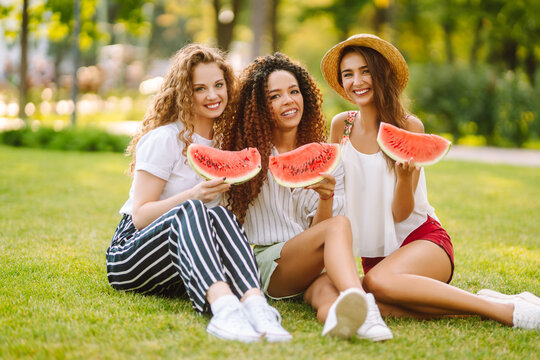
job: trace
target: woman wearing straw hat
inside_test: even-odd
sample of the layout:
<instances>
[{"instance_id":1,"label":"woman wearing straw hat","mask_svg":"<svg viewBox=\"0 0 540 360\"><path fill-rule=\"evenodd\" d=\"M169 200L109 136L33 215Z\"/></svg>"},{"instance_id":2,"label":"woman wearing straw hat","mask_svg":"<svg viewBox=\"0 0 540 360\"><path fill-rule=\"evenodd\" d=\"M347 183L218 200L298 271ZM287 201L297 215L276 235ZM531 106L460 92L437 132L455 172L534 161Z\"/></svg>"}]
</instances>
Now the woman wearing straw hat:
<instances>
[{"instance_id":1,"label":"woman wearing straw hat","mask_svg":"<svg viewBox=\"0 0 540 360\"><path fill-rule=\"evenodd\" d=\"M408 67L403 57L396 47L379 37L368 34L357 34L331 48L325 55L321 64L322 73L329 84L338 94L358 107L358 111L343 112L335 116L332 122L330 137L331 142L341 142L345 176L346 212L352 223L354 254L361 256L365 275L363 285L366 291L374 294L383 315L410 316L424 319L447 314L473 314L492 319L507 325L527 329L540 329L540 299L529 292L510 296L482 289L477 296L449 285L454 271L453 250L450 238L439 222L432 207L428 202L424 170L414 166L414 159L401 163L392 160L381 152L376 140L379 124L386 122L413 132L425 132L420 120L406 111L399 98L408 81Z\"/></svg>"}]
</instances>

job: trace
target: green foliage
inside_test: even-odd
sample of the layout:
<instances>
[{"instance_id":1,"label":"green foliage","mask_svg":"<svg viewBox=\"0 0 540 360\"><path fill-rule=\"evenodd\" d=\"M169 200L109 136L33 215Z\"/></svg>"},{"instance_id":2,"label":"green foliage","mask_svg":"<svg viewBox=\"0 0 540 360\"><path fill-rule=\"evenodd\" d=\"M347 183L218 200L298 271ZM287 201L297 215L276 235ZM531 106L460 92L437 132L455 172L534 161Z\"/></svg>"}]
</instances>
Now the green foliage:
<instances>
[{"instance_id":1,"label":"green foliage","mask_svg":"<svg viewBox=\"0 0 540 360\"><path fill-rule=\"evenodd\" d=\"M101 129L89 127L83 128L67 128L57 131L49 127L40 127L34 130L30 128L26 127L25 128L0 132L0 143L13 146L24 147L63 150L101 152L124 152L130 139L128 136L119 135L115 135Z\"/></svg>"},{"instance_id":2,"label":"green foliage","mask_svg":"<svg viewBox=\"0 0 540 360\"><path fill-rule=\"evenodd\" d=\"M270 302L281 312L284 326L295 336L291 342L283 344L267 343L246 344L220 340L207 335L208 316L198 316L185 298L173 298L117 292L108 285L105 267L105 252L120 217L118 211L125 199L132 179L124 174L130 160L120 154L63 152L0 146L0 275L0 359L259 359L263 353L265 360L282 359L532 359L539 353L538 332L513 329L478 317L446 318L430 321L389 318L387 322L394 334L394 340L376 343L356 339L349 341L321 337L322 325L317 321L315 312L305 303L294 301ZM535 168L457 162L444 160L426 171L431 200L443 224L453 238L456 254L456 266L453 284L468 291L490 288L509 293L529 291L540 295L539 271L538 267L540 222L534 220L540 209L540 172Z\"/></svg>"},{"instance_id":3,"label":"green foliage","mask_svg":"<svg viewBox=\"0 0 540 360\"><path fill-rule=\"evenodd\" d=\"M476 136L484 137L487 144L502 146L522 146L529 138L539 136L537 125L540 114L537 102L538 94L523 76L510 72L503 76L498 76L495 70L486 66L473 68L465 65L441 65L432 64L421 66L411 66L411 78L408 95L414 99L413 110L424 121L427 132L449 132L455 139L466 138L466 142L483 143Z\"/></svg>"}]
</instances>

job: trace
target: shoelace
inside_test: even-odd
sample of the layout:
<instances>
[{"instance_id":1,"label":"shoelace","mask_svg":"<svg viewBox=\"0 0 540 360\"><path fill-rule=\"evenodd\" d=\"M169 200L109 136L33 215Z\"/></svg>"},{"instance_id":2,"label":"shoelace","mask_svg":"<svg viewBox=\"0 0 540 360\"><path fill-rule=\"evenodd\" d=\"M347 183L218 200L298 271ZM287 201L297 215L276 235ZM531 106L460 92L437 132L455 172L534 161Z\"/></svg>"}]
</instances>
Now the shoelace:
<instances>
[{"instance_id":1,"label":"shoelace","mask_svg":"<svg viewBox=\"0 0 540 360\"><path fill-rule=\"evenodd\" d=\"M370 325L378 323L383 322L382 318L379 311L378 310L377 305L369 304L368 307L368 313L366 319L364 323Z\"/></svg>"},{"instance_id":2,"label":"shoelace","mask_svg":"<svg viewBox=\"0 0 540 360\"><path fill-rule=\"evenodd\" d=\"M280 325L281 321L281 316L277 310L273 307L267 304L263 306L258 306L251 310L252 311L256 313L258 318L263 320L268 324L273 324L276 319Z\"/></svg>"},{"instance_id":3,"label":"shoelace","mask_svg":"<svg viewBox=\"0 0 540 360\"><path fill-rule=\"evenodd\" d=\"M246 326L247 321L245 319L244 315L242 311L243 310L242 306L239 304L237 305L233 305L229 306L225 309L221 310L225 313L223 313L223 317L227 319L228 324L232 326L237 328Z\"/></svg>"}]
</instances>

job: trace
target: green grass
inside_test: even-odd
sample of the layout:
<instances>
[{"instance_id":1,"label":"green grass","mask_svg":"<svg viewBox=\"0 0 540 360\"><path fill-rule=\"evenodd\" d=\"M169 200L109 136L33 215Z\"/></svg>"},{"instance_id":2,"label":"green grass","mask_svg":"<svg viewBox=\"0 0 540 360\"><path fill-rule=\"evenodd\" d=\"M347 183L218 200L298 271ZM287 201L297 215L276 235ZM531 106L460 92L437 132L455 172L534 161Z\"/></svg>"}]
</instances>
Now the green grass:
<instances>
[{"instance_id":1,"label":"green grass","mask_svg":"<svg viewBox=\"0 0 540 360\"><path fill-rule=\"evenodd\" d=\"M106 280L104 253L119 219L117 211L126 199L131 179L125 173L129 160L120 154L47 151L0 146L0 296L0 358L73 359L159 359L206 358L327 359L479 358L533 359L540 353L540 332L516 330L477 317L419 322L406 319L388 319L387 323L393 329L395 339L384 343L372 343L358 340L346 341L320 337L322 325L317 322L311 308L299 302L273 302L283 316L284 326L294 334L294 340L286 344L246 344L222 341L208 336L204 330L209 317L196 315L187 300L123 293L112 290ZM512 293L528 290L540 295L540 169L533 168L446 161L427 169L431 202L454 241L456 253L456 270L453 284L470 292L486 287Z\"/></svg>"}]
</instances>

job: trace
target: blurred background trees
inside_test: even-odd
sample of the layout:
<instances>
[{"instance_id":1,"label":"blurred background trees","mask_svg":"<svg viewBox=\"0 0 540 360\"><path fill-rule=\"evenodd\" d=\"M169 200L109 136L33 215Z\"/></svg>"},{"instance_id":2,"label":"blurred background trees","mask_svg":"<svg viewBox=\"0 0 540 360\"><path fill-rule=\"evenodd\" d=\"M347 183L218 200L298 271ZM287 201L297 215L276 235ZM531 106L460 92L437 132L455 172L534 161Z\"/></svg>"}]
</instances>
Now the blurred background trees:
<instances>
[{"instance_id":1,"label":"blurred background trees","mask_svg":"<svg viewBox=\"0 0 540 360\"><path fill-rule=\"evenodd\" d=\"M187 42L203 42L227 50L232 64L239 71L256 56L281 51L305 64L322 88L326 117L352 107L326 86L319 69L319 63L326 50L336 43L355 33L374 33L394 43L402 52L409 63L411 74L406 94L411 100L409 108L424 120L427 131L445 133L458 143L540 147L540 78L538 67L540 56L540 2L535 0L290 0L75 0L80 2L81 14L79 39L80 57L77 66L77 83L81 89L77 104L82 122L113 122L142 119L149 97L159 84L159 78L167 70L169 57ZM71 49L74 31L73 0L0 0L0 118L16 118L19 112L33 121L60 126L75 108L68 98L73 85L73 61ZM23 62L25 50L28 62Z\"/></svg>"}]
</instances>

